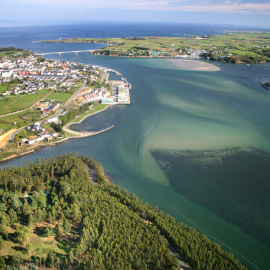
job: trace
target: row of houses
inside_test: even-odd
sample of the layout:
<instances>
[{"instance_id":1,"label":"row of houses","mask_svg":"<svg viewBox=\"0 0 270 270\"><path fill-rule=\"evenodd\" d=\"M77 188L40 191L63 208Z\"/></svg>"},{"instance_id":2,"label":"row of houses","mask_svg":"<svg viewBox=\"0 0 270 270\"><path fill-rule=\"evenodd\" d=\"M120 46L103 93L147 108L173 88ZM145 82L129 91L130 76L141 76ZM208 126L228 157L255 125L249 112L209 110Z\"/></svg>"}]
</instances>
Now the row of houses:
<instances>
[{"instance_id":1,"label":"row of houses","mask_svg":"<svg viewBox=\"0 0 270 270\"><path fill-rule=\"evenodd\" d=\"M91 91L84 94L81 96L86 100L84 101L91 102L93 100L102 99L108 97L110 94L107 89L103 87L98 87L100 88L96 88Z\"/></svg>"}]
</instances>

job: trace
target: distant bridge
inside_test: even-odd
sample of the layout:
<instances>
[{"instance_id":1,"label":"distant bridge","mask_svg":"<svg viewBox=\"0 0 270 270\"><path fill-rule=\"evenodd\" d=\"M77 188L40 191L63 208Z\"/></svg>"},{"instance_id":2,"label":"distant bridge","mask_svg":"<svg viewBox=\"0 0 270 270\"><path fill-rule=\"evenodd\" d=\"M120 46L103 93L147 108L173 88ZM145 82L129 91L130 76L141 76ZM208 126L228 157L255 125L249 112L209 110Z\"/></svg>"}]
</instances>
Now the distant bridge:
<instances>
[{"instance_id":1,"label":"distant bridge","mask_svg":"<svg viewBox=\"0 0 270 270\"><path fill-rule=\"evenodd\" d=\"M43 58L45 54L46 55L53 54L58 54L61 59L61 55L65 53L75 53L77 57L78 55L78 53L81 52L87 52L92 53L97 50L80 50L78 51L70 51L54 52L38 53L35 54L42 56Z\"/></svg>"}]
</instances>

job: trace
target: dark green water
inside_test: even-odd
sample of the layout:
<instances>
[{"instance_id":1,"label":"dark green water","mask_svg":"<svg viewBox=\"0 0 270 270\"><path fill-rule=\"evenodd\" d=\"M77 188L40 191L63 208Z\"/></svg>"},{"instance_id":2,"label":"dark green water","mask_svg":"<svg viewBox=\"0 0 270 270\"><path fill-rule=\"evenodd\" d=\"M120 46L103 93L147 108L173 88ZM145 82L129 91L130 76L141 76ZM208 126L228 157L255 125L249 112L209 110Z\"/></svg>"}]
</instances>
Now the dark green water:
<instances>
[{"instance_id":1,"label":"dark green water","mask_svg":"<svg viewBox=\"0 0 270 270\"><path fill-rule=\"evenodd\" d=\"M96 57L81 53L78 58L66 55L68 60L102 65L118 70L132 83L131 98L132 102L131 106L117 106L87 119L80 125L76 125L73 129L86 131L98 130L113 124L115 128L106 133L93 137L68 141L54 147L46 148L33 154L9 162L0 166L21 166L27 159L32 161L38 158L45 158L62 153L76 152L88 155L101 162L106 171L115 182L149 203L158 206L175 217L179 221L189 224L218 243L225 249L231 252L251 269L269 269L270 263L270 218L269 214L270 198L269 181L270 169L270 95L262 89L257 81L269 76L270 64L249 66L216 63L222 70L214 72L197 72L178 69L165 60L159 59L132 59L101 57Z\"/></svg>"}]
</instances>

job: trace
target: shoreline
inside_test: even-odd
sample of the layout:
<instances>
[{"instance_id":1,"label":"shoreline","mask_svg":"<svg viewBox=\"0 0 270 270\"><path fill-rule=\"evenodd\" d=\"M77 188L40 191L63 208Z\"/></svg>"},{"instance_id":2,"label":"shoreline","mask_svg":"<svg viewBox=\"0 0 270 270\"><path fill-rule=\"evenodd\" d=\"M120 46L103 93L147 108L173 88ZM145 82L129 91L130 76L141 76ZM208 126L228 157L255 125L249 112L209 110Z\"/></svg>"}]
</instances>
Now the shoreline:
<instances>
[{"instance_id":1,"label":"shoreline","mask_svg":"<svg viewBox=\"0 0 270 270\"><path fill-rule=\"evenodd\" d=\"M84 116L79 122L75 122L68 123L64 128L63 126L63 130L77 135L78 136L70 136L58 141L49 143L43 143L31 146L34 148L26 152L15 154L1 160L0 159L0 164L2 164L10 160L18 158L25 155L33 153L42 149L48 146L54 146L60 143L67 141L71 139L76 139L89 137L97 135L108 131L114 128L116 126L112 125L105 129L95 132L79 132L69 129L68 127L73 124L80 124L87 118L98 113L102 112L106 110L110 107L115 105L110 105L105 108L104 109L89 115Z\"/></svg>"},{"instance_id":2,"label":"shoreline","mask_svg":"<svg viewBox=\"0 0 270 270\"><path fill-rule=\"evenodd\" d=\"M200 59L189 59L177 58L173 58L171 59L167 59L167 63L168 62L173 66L179 69L189 71L211 72L216 71L220 71L221 69L217 66L211 63L206 62L204 61L200 61Z\"/></svg>"}]
</instances>

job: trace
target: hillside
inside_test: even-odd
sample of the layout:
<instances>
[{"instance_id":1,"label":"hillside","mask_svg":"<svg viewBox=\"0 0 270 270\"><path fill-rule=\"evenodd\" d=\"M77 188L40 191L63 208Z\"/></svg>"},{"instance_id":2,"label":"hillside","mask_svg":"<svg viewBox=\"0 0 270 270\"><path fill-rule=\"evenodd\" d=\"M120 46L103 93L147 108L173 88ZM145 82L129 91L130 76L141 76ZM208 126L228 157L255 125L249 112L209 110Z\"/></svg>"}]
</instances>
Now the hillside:
<instances>
[{"instance_id":1,"label":"hillside","mask_svg":"<svg viewBox=\"0 0 270 270\"><path fill-rule=\"evenodd\" d=\"M193 269L246 269L241 263L233 258L232 254L227 254L216 244L186 225L176 222L173 218L159 210L141 202L137 197L118 186L109 183L100 164L92 159L85 156L70 155L59 156L45 160L37 160L34 164L28 163L20 168L13 167L0 170L0 263L0 270L6 264L10 270L16 267L25 267L22 269L36 269L41 266L45 269L144 269L179 269L177 259L170 255L169 243Z\"/></svg>"}]
</instances>

